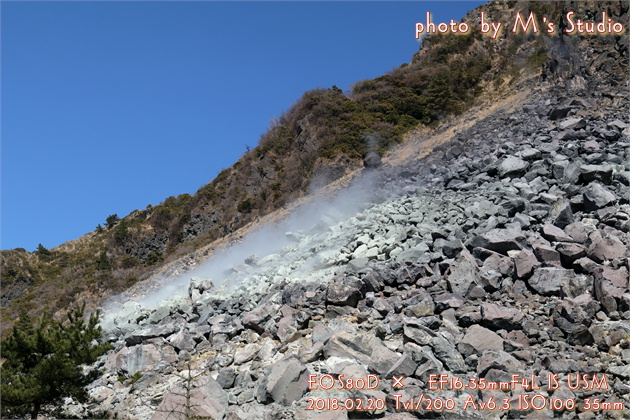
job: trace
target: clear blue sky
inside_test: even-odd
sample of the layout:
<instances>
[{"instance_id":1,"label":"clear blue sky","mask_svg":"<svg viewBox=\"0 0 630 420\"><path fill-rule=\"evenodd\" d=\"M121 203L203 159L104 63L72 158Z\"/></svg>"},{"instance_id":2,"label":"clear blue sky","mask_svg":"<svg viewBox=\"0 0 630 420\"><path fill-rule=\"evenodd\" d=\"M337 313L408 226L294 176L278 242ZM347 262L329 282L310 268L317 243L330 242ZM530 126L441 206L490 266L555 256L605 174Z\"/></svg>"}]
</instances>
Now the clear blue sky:
<instances>
[{"instance_id":1,"label":"clear blue sky","mask_svg":"<svg viewBox=\"0 0 630 420\"><path fill-rule=\"evenodd\" d=\"M415 22L424 21L426 11L432 12L435 23L457 20L481 2L2 2L1 6L1 250L22 247L32 252L40 242L49 249L93 230L112 213L123 216L173 195L192 193L235 162L249 146L254 147L272 119L290 107L306 90L336 85L345 90L358 80L377 77L410 60L420 44L415 39Z\"/></svg>"}]
</instances>

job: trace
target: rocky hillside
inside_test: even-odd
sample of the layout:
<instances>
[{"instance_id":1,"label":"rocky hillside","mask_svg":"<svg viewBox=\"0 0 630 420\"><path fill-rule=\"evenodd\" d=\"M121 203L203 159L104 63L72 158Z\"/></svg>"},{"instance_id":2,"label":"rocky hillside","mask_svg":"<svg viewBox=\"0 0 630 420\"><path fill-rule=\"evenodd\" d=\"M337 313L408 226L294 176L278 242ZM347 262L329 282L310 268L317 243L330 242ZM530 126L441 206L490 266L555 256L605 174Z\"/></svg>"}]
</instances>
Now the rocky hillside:
<instances>
[{"instance_id":1,"label":"rocky hillside","mask_svg":"<svg viewBox=\"0 0 630 420\"><path fill-rule=\"evenodd\" d=\"M42 247L34 252L18 249L0 252L3 285L0 299L3 332L10 326L21 308L37 315L43 310L64 311L72 301L85 300L92 309L109 296L119 292L163 269L165 265L206 246L289 204L310 192L363 167L363 158L384 153L403 140L405 134L419 127L435 127L451 116L460 113L478 100L490 100L497 92L516 89L521 81L541 73L555 77L586 73L592 78L605 73L607 84L620 84L625 76L623 63L627 58L627 36L550 37L504 32L494 41L478 31L479 9L465 17L474 29L469 36L439 35L427 36L411 63L402 66L379 78L359 82L347 93L335 87L309 91L277 120L261 137L257 146L193 195L183 194L121 218L112 216L94 231L51 250ZM628 13L624 2L603 3L597 2L557 3L495 2L482 7L491 20L508 22L517 10L534 10L540 15L557 16L569 8L589 17L604 7L611 18L620 19ZM581 78L569 78L570 83L583 83ZM566 56L567 47L575 52Z\"/></svg>"},{"instance_id":2,"label":"rocky hillside","mask_svg":"<svg viewBox=\"0 0 630 420\"><path fill-rule=\"evenodd\" d=\"M114 347L98 364L106 373L89 388L95 404L66 403L67 416L85 417L88 411L108 412L121 418L320 419L372 418L403 419L430 418L622 418L630 416L630 92L628 77L628 35L554 37L504 34L496 41L473 32L469 38L429 36L412 62L378 79L358 83L348 95L333 88L309 92L262 137L259 146L193 196L182 196L134 213L76 241L50 251L3 251L3 304L9 317L14 307L57 306L60 298L92 297L93 307L115 292L132 286L121 298L104 302L106 338ZM211 276L193 251L300 196L318 173L323 185L358 167L371 150L384 154L382 163L370 154L370 166L334 198L309 213L305 225L278 224L283 239L266 235L266 246L217 255L221 274ZM595 2L559 3L496 2L482 7L496 21L531 7L550 17L569 9L592 17L604 9L616 19L628 24L628 4ZM157 293L174 284L180 295L160 301ZM469 23L478 17L478 10L467 17Z\"/></svg>"},{"instance_id":3,"label":"rocky hillside","mask_svg":"<svg viewBox=\"0 0 630 420\"><path fill-rule=\"evenodd\" d=\"M503 97L493 110L478 109L427 135L414 134L362 182L360 211L351 215L329 208L308 228L286 234L290 243L277 251L234 260L222 278L193 278L182 297L150 305L131 301L106 313L107 338L115 347L100 363L107 373L90 387L96 406L69 405L65 408L77 416L89 409L108 410L120 417L163 419L188 415L227 419L466 418L627 418L630 414L630 116L630 91L627 77L619 79L615 64L627 65L627 51L617 63L606 59L621 41L617 39L603 51L596 40L584 40L579 49L570 49L560 66L546 66L544 77L521 84L518 94ZM338 193L355 198L353 186ZM191 268L183 277L204 272Z\"/></svg>"}]
</instances>

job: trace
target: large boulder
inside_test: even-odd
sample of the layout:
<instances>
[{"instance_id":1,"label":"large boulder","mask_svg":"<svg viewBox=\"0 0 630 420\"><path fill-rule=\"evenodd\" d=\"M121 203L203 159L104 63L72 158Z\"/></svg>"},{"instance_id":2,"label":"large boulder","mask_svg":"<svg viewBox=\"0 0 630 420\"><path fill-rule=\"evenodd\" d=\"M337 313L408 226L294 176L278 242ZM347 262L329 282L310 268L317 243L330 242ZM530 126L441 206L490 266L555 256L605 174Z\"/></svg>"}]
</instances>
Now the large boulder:
<instances>
[{"instance_id":1,"label":"large boulder","mask_svg":"<svg viewBox=\"0 0 630 420\"><path fill-rule=\"evenodd\" d=\"M451 266L447 280L452 292L464 296L467 294L472 285L480 284L480 271L475 259L467 250L463 250Z\"/></svg>"},{"instance_id":2,"label":"large boulder","mask_svg":"<svg viewBox=\"0 0 630 420\"><path fill-rule=\"evenodd\" d=\"M293 402L301 398L308 390L308 372L307 368L300 360L295 357L288 357L277 362L272 366L266 379L265 390L272 400L282 405L289 405Z\"/></svg>"},{"instance_id":3,"label":"large boulder","mask_svg":"<svg viewBox=\"0 0 630 420\"><path fill-rule=\"evenodd\" d=\"M469 356L473 354L481 355L487 350L491 350L498 351L503 350L503 339L498 335L492 331L476 324L469 327L466 331L466 333L462 339L458 344L458 348L463 356Z\"/></svg>"},{"instance_id":4,"label":"large boulder","mask_svg":"<svg viewBox=\"0 0 630 420\"><path fill-rule=\"evenodd\" d=\"M333 335L324 347L324 358L337 357L351 359L361 363L367 365L372 369L382 375L388 372L396 363L399 360L400 356L385 346L379 338L364 334L355 334L348 332L340 332Z\"/></svg>"},{"instance_id":5,"label":"large boulder","mask_svg":"<svg viewBox=\"0 0 630 420\"><path fill-rule=\"evenodd\" d=\"M500 177L511 176L520 176L524 174L529 164L528 162L524 160L514 156L509 156L499 164L498 171Z\"/></svg>"},{"instance_id":6,"label":"large boulder","mask_svg":"<svg viewBox=\"0 0 630 420\"><path fill-rule=\"evenodd\" d=\"M504 229L496 228L477 236L471 241L470 246L484 248L490 250L506 255L508 251L523 249L525 240L525 238L519 230L513 229Z\"/></svg>"},{"instance_id":7,"label":"large boulder","mask_svg":"<svg viewBox=\"0 0 630 420\"><path fill-rule=\"evenodd\" d=\"M616 195L608 189L597 182L593 182L586 187L583 192L584 208L586 212L592 212L611 205L617 201Z\"/></svg>"},{"instance_id":8,"label":"large boulder","mask_svg":"<svg viewBox=\"0 0 630 420\"><path fill-rule=\"evenodd\" d=\"M537 268L528 281L528 284L541 295L550 296L554 295L559 296L562 289L562 286L570 281L574 276L574 271L561 268Z\"/></svg>"},{"instance_id":9,"label":"large boulder","mask_svg":"<svg viewBox=\"0 0 630 420\"><path fill-rule=\"evenodd\" d=\"M132 376L138 372L143 373L151 371L156 368L163 357L156 345L152 344L147 344L145 345L138 345L130 347L124 347L116 354L116 367L118 371L125 372L127 375Z\"/></svg>"},{"instance_id":10,"label":"large boulder","mask_svg":"<svg viewBox=\"0 0 630 420\"><path fill-rule=\"evenodd\" d=\"M599 230L598 230L591 233L588 240L589 244L587 252L588 257L597 262L604 262L604 261L616 258L624 257L628 251L627 248L620 239L613 235L606 234Z\"/></svg>"}]
</instances>

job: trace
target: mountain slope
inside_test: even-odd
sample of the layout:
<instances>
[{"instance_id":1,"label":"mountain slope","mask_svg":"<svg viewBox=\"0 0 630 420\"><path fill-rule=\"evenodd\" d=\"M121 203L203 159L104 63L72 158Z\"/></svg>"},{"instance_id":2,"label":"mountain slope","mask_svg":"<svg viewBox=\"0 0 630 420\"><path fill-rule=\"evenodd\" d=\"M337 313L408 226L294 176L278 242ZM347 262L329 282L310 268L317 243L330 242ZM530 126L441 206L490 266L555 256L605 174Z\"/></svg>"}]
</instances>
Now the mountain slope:
<instances>
[{"instance_id":1,"label":"mountain slope","mask_svg":"<svg viewBox=\"0 0 630 420\"><path fill-rule=\"evenodd\" d=\"M357 178L349 188L339 190L337 197L311 213L311 224L285 234L286 224L277 230L289 240L278 250L255 246L256 235L247 236L242 243L159 284L145 283L144 292L158 291L157 299L123 299L122 306L106 306L108 339L116 349L100 363L108 373L90 388L100 402L91 408L113 411L127 417L161 419L191 403L193 415L240 419L403 418L622 418L630 413L630 393L627 385L630 306L630 94L627 82L610 86L605 75L582 73L561 79L554 76L541 82L531 81L490 106L464 113L433 132L410 134L406 143L385 158L382 166ZM344 212L344 203L362 202L359 211ZM181 291L177 300L167 287L170 281ZM66 406L78 414L87 407L74 404ZM278 239L265 233L267 244ZM449 380L441 386L439 382L441 373ZM231 252L242 246L249 252ZM184 387L194 390L187 398Z\"/></svg>"},{"instance_id":2,"label":"mountain slope","mask_svg":"<svg viewBox=\"0 0 630 420\"><path fill-rule=\"evenodd\" d=\"M630 98L628 82L628 36L556 37L521 35L490 40L474 33L469 40L446 36L427 38L412 63L377 79L358 83L347 96L333 88L309 92L261 138L261 144L194 196L172 198L54 250L3 252L3 267L13 283L11 305L44 305L58 295L54 288L82 287L91 280L93 304L134 283L129 294L161 287L158 274L168 266L167 284L178 270L185 282L176 284L183 299L139 305L135 295L121 307L107 306L107 338L116 348L98 363L107 373L90 388L98 406L69 403L65 408L79 417L89 408L108 410L124 417L161 419L186 405L187 378L195 377L190 398L197 415L241 419L316 418L334 401L375 402L374 409L333 413L342 418L472 418L536 416L579 418L625 416L630 410L628 384L630 213ZM238 238L250 222L303 195L318 173L324 173L321 185L361 166L360 159L371 149L393 149L371 173L365 194L337 193L362 206L353 215L332 207L312 213L314 227L283 234L290 243L269 255L239 255L240 260L224 258L221 277L188 278L206 272L193 250L204 252L215 242ZM467 392L429 389L429 374L444 373L473 385L478 377L494 384L507 383L514 374L548 383L550 374L566 385L577 372L606 377L606 387L595 389L546 389L540 392L561 402L580 401L579 409L533 411L522 406L527 386ZM481 7L494 19L508 19L519 8L551 16L572 9L591 17L602 10L627 23L629 10L624 2L553 3L499 2ZM358 379L376 375L381 385L373 390L309 390L308 374ZM432 412L425 403L405 414L399 404L421 396L456 404L456 411ZM473 405L481 401L510 402L499 414L464 408L469 394ZM610 404L599 410L585 407L586 398ZM406 377L402 390L391 377ZM220 292L219 280L235 288ZM88 296L88 292L77 290L69 298Z\"/></svg>"},{"instance_id":3,"label":"mountain slope","mask_svg":"<svg viewBox=\"0 0 630 420\"><path fill-rule=\"evenodd\" d=\"M492 97L498 90L516 88L519 81L539 74L548 54L557 64L552 71L547 64L543 72L546 77L564 77L562 71L576 71L607 75L606 83L618 83L627 55L623 36L611 42L606 37L564 38L557 39L529 34L514 36L505 31L500 39L491 40L475 29L471 35L463 37L448 35L427 36L412 62L376 79L358 82L347 95L336 88L318 89L308 92L262 135L258 146L192 196L187 194L169 198L159 205L135 211L115 223L51 250L43 250L29 253L22 250L2 251L2 329L8 328L20 308L33 311L64 309L73 301L86 299L92 308L105 297L123 290L157 270L163 265L210 243L287 204L309 192L363 166L361 160L370 151L384 152L403 140L403 134L419 126L433 126L448 116L462 111L476 99ZM508 20L518 8L529 9L529 2L496 2L482 7L493 21ZM574 7L576 11L601 10L601 3L578 2L543 5L533 3L538 13L560 14L562 10ZM610 16L617 18L628 13L622 2L606 6ZM569 58L582 57L580 63L573 63L560 56L564 43L576 50ZM465 17L471 23L479 17L477 11ZM600 56L593 58L593 51L599 51Z\"/></svg>"}]
</instances>

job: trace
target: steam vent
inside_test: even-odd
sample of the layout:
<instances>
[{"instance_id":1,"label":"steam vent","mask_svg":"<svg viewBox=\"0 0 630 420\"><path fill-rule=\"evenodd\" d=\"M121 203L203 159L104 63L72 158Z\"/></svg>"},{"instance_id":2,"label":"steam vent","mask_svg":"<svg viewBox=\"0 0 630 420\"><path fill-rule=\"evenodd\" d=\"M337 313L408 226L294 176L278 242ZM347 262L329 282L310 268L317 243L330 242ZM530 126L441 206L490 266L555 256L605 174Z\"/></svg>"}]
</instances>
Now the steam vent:
<instances>
[{"instance_id":1,"label":"steam vent","mask_svg":"<svg viewBox=\"0 0 630 420\"><path fill-rule=\"evenodd\" d=\"M114 221L110 227L54 249L47 266L55 265L54 253L104 255L103 265L90 274L78 264L71 280L94 278L91 288L81 289L70 301L86 301L88 311L100 310L101 339L110 348L90 366L104 372L86 386L88 399L63 398L56 418L277 420L413 419L630 419L630 163L629 6L627 2L495 2L484 5L466 14L469 34L438 33L426 35L412 61L378 78L357 83L349 94L335 88L309 91L236 164L192 196L174 199ZM3 270L2 306L12 321L2 328L8 337L22 301L46 289L56 300L54 281L71 281L61 269L56 279L29 282L42 256L15 250L2 252ZM624 31L565 33L578 20L599 23L604 11L607 25ZM539 32L511 31L518 11L526 23L531 11L538 20ZM488 22L506 22L495 38L479 31L481 11ZM547 34L542 16L557 23L555 35ZM21 282L4 275L9 268L23 273ZM67 303L50 307L58 317L71 306ZM119 280L99 281L102 272Z\"/></svg>"}]
</instances>

